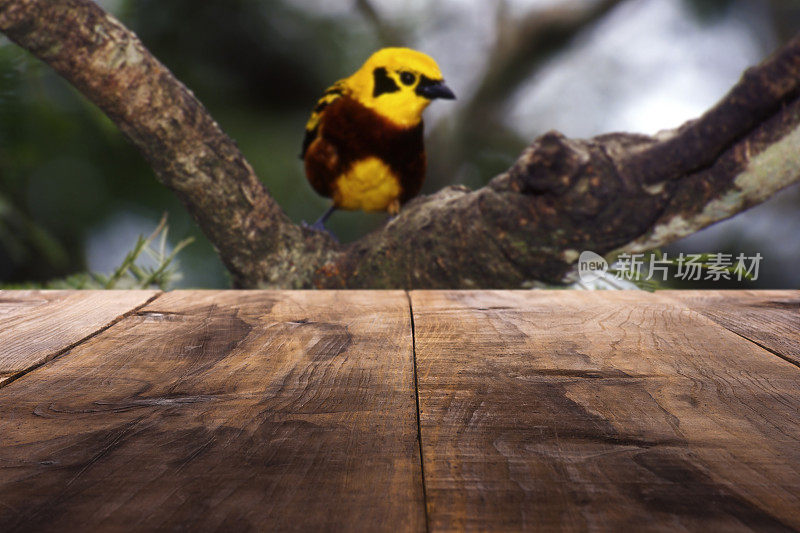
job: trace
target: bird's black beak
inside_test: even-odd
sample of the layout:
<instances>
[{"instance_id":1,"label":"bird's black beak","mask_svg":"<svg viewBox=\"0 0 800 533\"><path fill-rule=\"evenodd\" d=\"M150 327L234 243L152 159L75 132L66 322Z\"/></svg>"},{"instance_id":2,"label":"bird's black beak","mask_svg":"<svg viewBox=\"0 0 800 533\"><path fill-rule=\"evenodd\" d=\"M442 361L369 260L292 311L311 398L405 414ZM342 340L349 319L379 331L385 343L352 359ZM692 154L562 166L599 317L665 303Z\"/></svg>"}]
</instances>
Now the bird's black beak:
<instances>
[{"instance_id":1,"label":"bird's black beak","mask_svg":"<svg viewBox=\"0 0 800 533\"><path fill-rule=\"evenodd\" d=\"M423 76L416 90L416 93L421 96L431 100L436 99L447 99L454 100L456 97L452 90L441 80L437 81L431 80Z\"/></svg>"}]
</instances>

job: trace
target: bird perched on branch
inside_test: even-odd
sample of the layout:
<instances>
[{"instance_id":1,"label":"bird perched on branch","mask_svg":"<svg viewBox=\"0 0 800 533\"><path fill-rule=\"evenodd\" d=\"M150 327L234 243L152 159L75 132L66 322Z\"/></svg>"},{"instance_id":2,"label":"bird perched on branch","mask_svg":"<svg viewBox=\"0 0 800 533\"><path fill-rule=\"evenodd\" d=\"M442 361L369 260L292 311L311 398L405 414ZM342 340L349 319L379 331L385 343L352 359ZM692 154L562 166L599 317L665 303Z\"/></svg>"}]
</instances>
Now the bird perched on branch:
<instances>
[{"instance_id":1,"label":"bird perched on branch","mask_svg":"<svg viewBox=\"0 0 800 533\"><path fill-rule=\"evenodd\" d=\"M386 211L391 215L398 213L401 205L419 193L425 176L426 158L423 141L422 111L436 98L454 99L455 95L445 84L438 65L426 54L407 48L384 48L373 54L358 71L328 88L318 101L306 125L301 157L304 161L306 176L316 192L333 200L333 204L312 227L323 231L325 222L335 209L374 211Z\"/></svg>"}]
</instances>

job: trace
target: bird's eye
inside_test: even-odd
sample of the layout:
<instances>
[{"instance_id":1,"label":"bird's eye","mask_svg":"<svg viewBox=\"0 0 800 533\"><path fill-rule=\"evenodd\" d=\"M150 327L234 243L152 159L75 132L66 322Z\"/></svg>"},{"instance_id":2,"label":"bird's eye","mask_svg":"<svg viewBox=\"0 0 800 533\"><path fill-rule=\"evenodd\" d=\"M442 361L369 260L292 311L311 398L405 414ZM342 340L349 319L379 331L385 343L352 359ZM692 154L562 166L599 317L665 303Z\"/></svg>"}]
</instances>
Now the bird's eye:
<instances>
[{"instance_id":1,"label":"bird's eye","mask_svg":"<svg viewBox=\"0 0 800 533\"><path fill-rule=\"evenodd\" d=\"M404 71L400 73L400 79L403 84L407 85L411 85L416 81L416 77L413 73L405 71Z\"/></svg>"}]
</instances>

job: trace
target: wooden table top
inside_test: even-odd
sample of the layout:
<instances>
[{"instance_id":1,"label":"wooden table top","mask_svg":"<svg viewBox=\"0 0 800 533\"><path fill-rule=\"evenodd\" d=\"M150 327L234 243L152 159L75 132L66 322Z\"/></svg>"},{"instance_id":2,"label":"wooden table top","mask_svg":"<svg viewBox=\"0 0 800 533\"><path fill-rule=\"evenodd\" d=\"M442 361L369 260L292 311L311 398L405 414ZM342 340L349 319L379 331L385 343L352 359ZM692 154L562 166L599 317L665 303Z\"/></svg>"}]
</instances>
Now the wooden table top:
<instances>
[{"instance_id":1,"label":"wooden table top","mask_svg":"<svg viewBox=\"0 0 800 533\"><path fill-rule=\"evenodd\" d=\"M0 291L0 531L284 530L385 531L517 530L800 531L800 291L579 292L575 291L105 291Z\"/></svg>"}]
</instances>

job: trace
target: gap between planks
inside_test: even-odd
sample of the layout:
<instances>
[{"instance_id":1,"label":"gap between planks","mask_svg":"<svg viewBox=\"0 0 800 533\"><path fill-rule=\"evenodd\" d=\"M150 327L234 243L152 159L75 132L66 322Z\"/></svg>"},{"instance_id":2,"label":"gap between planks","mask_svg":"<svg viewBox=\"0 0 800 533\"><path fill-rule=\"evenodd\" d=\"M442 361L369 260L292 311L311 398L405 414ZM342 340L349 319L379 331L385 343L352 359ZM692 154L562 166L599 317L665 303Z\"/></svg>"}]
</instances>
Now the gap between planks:
<instances>
[{"instance_id":1,"label":"gap between planks","mask_svg":"<svg viewBox=\"0 0 800 533\"><path fill-rule=\"evenodd\" d=\"M0 438L0 454L4 458L0 480L0 521L5 529L34 530L37 524L94 526L145 529L193 529L244 529L243 524L270 525L275 528L340 529L360 523L367 529L425 531L424 501L418 453L411 331L407 298L402 290L383 298L365 292L180 292L168 294L29 377L23 385L1 391L0 434L11 428L20 434L12 444Z\"/></svg>"},{"instance_id":2,"label":"gap between planks","mask_svg":"<svg viewBox=\"0 0 800 533\"><path fill-rule=\"evenodd\" d=\"M427 495L422 436L420 410L418 370L416 346L416 336L413 305L410 293L407 289L405 293L408 302L411 330L412 343L413 371L415 395L416 418L417 430L417 438L419 447L420 465L420 471L422 483L422 490L424 507L425 527L426 532L430 532L430 520L428 508L429 501Z\"/></svg>"},{"instance_id":3,"label":"gap between planks","mask_svg":"<svg viewBox=\"0 0 800 533\"><path fill-rule=\"evenodd\" d=\"M137 312L152 303L165 293L161 290L142 303L117 316L110 321L84 337L54 352L31 366L12 375L0 381L0 389L7 387L21 378L68 353L91 339L104 332L121 321Z\"/></svg>"},{"instance_id":4,"label":"gap between planks","mask_svg":"<svg viewBox=\"0 0 800 533\"><path fill-rule=\"evenodd\" d=\"M420 421L425 420L426 488L432 529L520 529L573 524L573 529L612 529L639 520L657 524L676 522L690 530L725 525L774 527L797 522L788 497L797 499L797 470L791 465L796 453L796 367L789 367L720 324L682 302L646 293L516 293L512 291L414 291L415 347L418 356Z\"/></svg>"},{"instance_id":5,"label":"gap between planks","mask_svg":"<svg viewBox=\"0 0 800 533\"><path fill-rule=\"evenodd\" d=\"M749 291L729 291L729 301L734 304L730 309L727 308L714 312L712 303L708 303L709 307L704 306L700 298L693 296L704 291L683 291L669 290L658 292L659 296L668 300L675 305L679 306L728 331L795 366L800 368L800 360L797 356L797 350L788 347L792 340L798 338L797 331L787 317L787 313L780 312L778 319L771 322L766 318L768 324L762 324L755 330L747 324L748 315L743 311L748 305L761 304L762 298L786 296L800 296L798 291L756 291L754 295ZM779 311L774 307L767 307L756 315ZM708 294L716 295L716 292L709 291ZM800 325L800 319L796 319L797 325ZM774 300L767 302L774 305ZM789 333L794 331L794 337Z\"/></svg>"},{"instance_id":6,"label":"gap between planks","mask_svg":"<svg viewBox=\"0 0 800 533\"><path fill-rule=\"evenodd\" d=\"M415 313L410 292L404 291L407 299L412 341L413 378L416 408L416 417L418 446L420 455L420 466L421 474L425 524L426 530L430 530L428 483L425 472L421 423L420 398L417 353L417 333L415 325ZM106 325L67 347L59 350L34 367L13 376L8 383L58 358L105 331L125 318L137 313L143 308L163 296L163 292L154 295L144 303L118 316ZM693 308L683 301L662 294L662 296L677 307L686 311L693 320L729 331L769 352L780 356L781 355L742 334L731 329ZM639 300L643 302L653 296L649 294L641 294ZM797 364L785 358L781 357L796 366Z\"/></svg>"},{"instance_id":7,"label":"gap between planks","mask_svg":"<svg viewBox=\"0 0 800 533\"><path fill-rule=\"evenodd\" d=\"M698 312L687 307L678 300L672 300L677 304L684 306L687 309L706 318L716 325L721 327L747 341L757 346L765 351L774 355L800 369L800 363L782 354L776 350L752 338L741 332L737 331Z\"/></svg>"},{"instance_id":8,"label":"gap between planks","mask_svg":"<svg viewBox=\"0 0 800 533\"><path fill-rule=\"evenodd\" d=\"M766 351L775 355L800 369L800 363L797 362L785 356L779 352L753 339L748 337L743 334L733 330L729 329L729 330L742 338L751 342Z\"/></svg>"}]
</instances>

